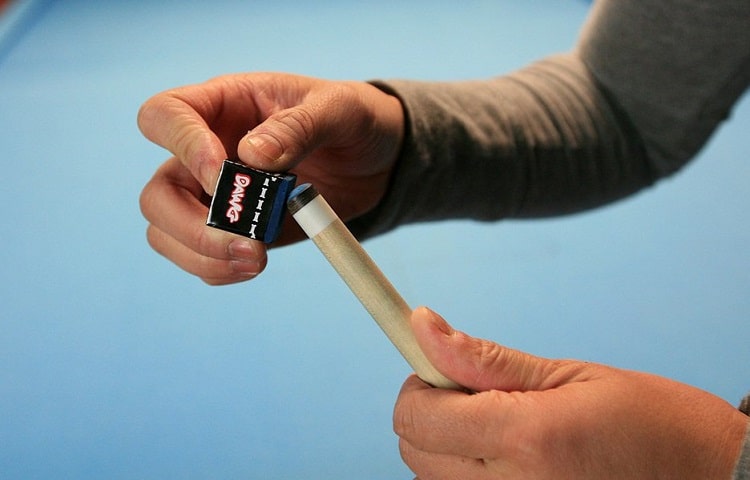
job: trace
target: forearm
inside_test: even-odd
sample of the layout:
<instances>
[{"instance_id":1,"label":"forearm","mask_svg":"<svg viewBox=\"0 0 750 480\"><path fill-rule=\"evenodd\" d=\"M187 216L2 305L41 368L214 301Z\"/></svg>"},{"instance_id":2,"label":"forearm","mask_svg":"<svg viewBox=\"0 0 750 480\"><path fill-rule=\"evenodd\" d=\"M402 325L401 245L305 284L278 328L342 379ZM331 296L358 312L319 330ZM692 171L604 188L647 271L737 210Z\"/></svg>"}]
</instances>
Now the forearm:
<instances>
[{"instance_id":1,"label":"forearm","mask_svg":"<svg viewBox=\"0 0 750 480\"><path fill-rule=\"evenodd\" d=\"M376 211L354 223L352 227L362 235L371 235L406 223L451 218L490 220L512 217L521 218L566 214L602 205L630 194L654 182L661 175L650 163L627 116L605 96L581 60L571 54L551 57L512 74L484 81L445 83L398 81L376 83L381 88L400 97L407 114L407 127L403 150L388 194Z\"/></svg>"}]
</instances>

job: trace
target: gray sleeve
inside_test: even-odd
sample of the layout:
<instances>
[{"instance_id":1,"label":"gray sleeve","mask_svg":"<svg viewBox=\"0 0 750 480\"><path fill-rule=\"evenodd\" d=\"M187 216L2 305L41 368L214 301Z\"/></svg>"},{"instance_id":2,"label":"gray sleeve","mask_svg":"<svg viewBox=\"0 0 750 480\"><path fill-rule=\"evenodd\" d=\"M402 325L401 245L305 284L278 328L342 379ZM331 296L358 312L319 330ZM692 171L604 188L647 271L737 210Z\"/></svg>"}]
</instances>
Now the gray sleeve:
<instances>
[{"instance_id":1,"label":"gray sleeve","mask_svg":"<svg viewBox=\"0 0 750 480\"><path fill-rule=\"evenodd\" d=\"M647 0L604 0L596 2L581 35L578 49L583 60L600 83L627 113L640 132L649 155L660 170L669 173L677 169L697 153L720 122L728 117L732 106L750 83L750 0L662 0L658 2Z\"/></svg>"},{"instance_id":2,"label":"gray sleeve","mask_svg":"<svg viewBox=\"0 0 750 480\"><path fill-rule=\"evenodd\" d=\"M600 0L592 11L574 51L544 59L518 71L497 78L466 82L424 82L400 80L372 82L378 87L401 98L407 119L405 141L389 190L377 209L349 223L356 236L367 237L407 223L453 218L489 220L560 215L600 206L631 194L673 172L690 159L707 140L747 85L750 78L750 30L747 26L750 4L747 0L729 0L709 2L671 0L662 2ZM723 57L719 63L710 57Z\"/></svg>"},{"instance_id":3,"label":"gray sleeve","mask_svg":"<svg viewBox=\"0 0 750 480\"><path fill-rule=\"evenodd\" d=\"M750 424L749 424L739 459L734 471L733 480L750 480ZM750 393L744 397L739 407L740 411L747 415L750 415Z\"/></svg>"},{"instance_id":4,"label":"gray sleeve","mask_svg":"<svg viewBox=\"0 0 750 480\"><path fill-rule=\"evenodd\" d=\"M738 463L735 468L733 480L750 480L750 429L749 427L743 446Z\"/></svg>"}]
</instances>

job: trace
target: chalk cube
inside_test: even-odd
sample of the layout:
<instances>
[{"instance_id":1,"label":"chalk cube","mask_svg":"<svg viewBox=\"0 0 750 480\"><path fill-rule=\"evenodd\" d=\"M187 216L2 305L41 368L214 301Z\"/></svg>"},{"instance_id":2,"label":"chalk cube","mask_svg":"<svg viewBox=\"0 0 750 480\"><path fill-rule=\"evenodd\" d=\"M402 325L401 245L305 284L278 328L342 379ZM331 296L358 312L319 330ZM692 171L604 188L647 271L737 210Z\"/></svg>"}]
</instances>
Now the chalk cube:
<instances>
[{"instance_id":1,"label":"chalk cube","mask_svg":"<svg viewBox=\"0 0 750 480\"><path fill-rule=\"evenodd\" d=\"M222 167L208 214L207 225L268 243L272 242L279 236L286 209L286 200L296 181L296 175L285 173L272 173L261 171L231 160L225 160Z\"/></svg>"}]
</instances>

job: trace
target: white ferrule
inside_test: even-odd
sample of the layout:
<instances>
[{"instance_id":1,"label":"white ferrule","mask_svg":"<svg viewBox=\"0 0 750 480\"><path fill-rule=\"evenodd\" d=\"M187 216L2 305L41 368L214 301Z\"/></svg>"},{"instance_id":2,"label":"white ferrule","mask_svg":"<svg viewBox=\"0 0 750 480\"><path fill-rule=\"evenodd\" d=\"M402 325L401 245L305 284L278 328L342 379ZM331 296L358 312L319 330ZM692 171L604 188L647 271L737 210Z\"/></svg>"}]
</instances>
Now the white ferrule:
<instances>
[{"instance_id":1,"label":"white ferrule","mask_svg":"<svg viewBox=\"0 0 750 480\"><path fill-rule=\"evenodd\" d=\"M304 231L308 237L312 239L339 217L336 214L330 206L321 195L318 195L292 215Z\"/></svg>"}]
</instances>

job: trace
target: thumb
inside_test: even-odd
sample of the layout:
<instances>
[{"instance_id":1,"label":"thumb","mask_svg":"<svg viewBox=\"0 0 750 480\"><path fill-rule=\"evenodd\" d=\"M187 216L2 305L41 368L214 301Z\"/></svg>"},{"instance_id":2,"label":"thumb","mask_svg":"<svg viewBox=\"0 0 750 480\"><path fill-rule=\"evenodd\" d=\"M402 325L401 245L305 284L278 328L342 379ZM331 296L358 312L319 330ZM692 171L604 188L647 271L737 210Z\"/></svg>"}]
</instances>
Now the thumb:
<instances>
[{"instance_id":1,"label":"thumb","mask_svg":"<svg viewBox=\"0 0 750 480\"><path fill-rule=\"evenodd\" d=\"M411 324L418 343L429 360L441 373L464 387L478 392L487 390L524 391L543 389L550 372L558 367L556 362L527 354L519 351L503 347L493 342L472 337L454 329L439 315L425 307L419 307L412 312Z\"/></svg>"},{"instance_id":2,"label":"thumb","mask_svg":"<svg viewBox=\"0 0 750 480\"><path fill-rule=\"evenodd\" d=\"M285 171L294 167L306 156L325 141L329 132L330 114L326 114L314 104L304 104L283 110L271 116L245 135L238 144L238 155L241 160L252 167L268 171Z\"/></svg>"}]
</instances>

